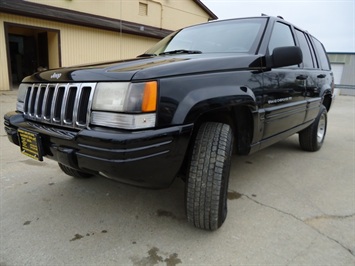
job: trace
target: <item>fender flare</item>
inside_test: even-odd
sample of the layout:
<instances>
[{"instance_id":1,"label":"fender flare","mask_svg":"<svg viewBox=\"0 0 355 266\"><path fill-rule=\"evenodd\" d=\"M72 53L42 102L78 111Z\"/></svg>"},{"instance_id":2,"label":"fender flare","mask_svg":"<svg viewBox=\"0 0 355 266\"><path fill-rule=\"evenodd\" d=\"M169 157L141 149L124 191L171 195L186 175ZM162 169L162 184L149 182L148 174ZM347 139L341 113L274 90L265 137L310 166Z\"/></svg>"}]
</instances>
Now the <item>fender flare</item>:
<instances>
[{"instance_id":1,"label":"fender flare","mask_svg":"<svg viewBox=\"0 0 355 266\"><path fill-rule=\"evenodd\" d=\"M247 105L251 107L254 112L257 108L256 99L254 94L251 89L245 86L222 86L220 87L214 87L202 88L193 90L186 95L180 103L176 111L172 120L172 124L180 124L193 123L202 115L213 110L237 106L238 105Z\"/></svg>"}]
</instances>

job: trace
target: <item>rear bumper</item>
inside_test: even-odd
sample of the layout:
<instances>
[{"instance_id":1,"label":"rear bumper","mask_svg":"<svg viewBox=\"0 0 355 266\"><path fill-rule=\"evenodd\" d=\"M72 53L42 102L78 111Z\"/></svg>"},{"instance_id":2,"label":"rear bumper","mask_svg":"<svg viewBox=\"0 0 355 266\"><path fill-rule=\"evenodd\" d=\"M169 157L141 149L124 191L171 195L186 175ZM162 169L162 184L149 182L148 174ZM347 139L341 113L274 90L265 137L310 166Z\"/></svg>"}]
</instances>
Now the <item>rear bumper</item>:
<instances>
[{"instance_id":1,"label":"rear bumper","mask_svg":"<svg viewBox=\"0 0 355 266\"><path fill-rule=\"evenodd\" d=\"M9 140L14 144L19 145L19 140L17 131L19 128L39 134L41 138L41 143L43 151L43 156L57 161L72 168L86 172L97 173L122 182L145 187L166 187L171 184L178 172L184 160L192 130L193 125L176 126L162 129L132 132L113 130L97 127L89 130L73 131L65 130L33 122L27 121L23 118L22 114L12 112L5 115L4 120L5 127Z\"/></svg>"}]
</instances>

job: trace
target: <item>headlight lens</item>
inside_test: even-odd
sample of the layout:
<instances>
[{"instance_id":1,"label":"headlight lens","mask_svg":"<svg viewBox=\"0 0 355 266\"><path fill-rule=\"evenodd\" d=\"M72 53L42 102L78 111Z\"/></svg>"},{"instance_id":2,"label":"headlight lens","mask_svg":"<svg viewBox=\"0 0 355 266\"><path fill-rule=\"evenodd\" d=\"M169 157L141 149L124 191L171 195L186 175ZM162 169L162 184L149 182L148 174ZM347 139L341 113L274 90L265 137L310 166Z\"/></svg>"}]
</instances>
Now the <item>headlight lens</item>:
<instances>
[{"instance_id":1,"label":"headlight lens","mask_svg":"<svg viewBox=\"0 0 355 266\"><path fill-rule=\"evenodd\" d=\"M127 92L129 88L129 83L98 83L95 92L92 108L94 110L110 111L117 112L124 112L124 102Z\"/></svg>"},{"instance_id":2,"label":"headlight lens","mask_svg":"<svg viewBox=\"0 0 355 266\"><path fill-rule=\"evenodd\" d=\"M157 98L158 90L156 81L149 81L151 82L135 83L114 82L110 83L104 82L98 84L95 90L94 99L93 97L91 124L127 129L136 129L153 127L155 126L156 116L155 112L157 107Z\"/></svg>"},{"instance_id":3,"label":"headlight lens","mask_svg":"<svg viewBox=\"0 0 355 266\"><path fill-rule=\"evenodd\" d=\"M153 112L156 110L157 96L157 81L150 81L152 82L136 83L98 83L95 92L92 108L94 110L117 112L131 112L135 113L148 112Z\"/></svg>"}]
</instances>

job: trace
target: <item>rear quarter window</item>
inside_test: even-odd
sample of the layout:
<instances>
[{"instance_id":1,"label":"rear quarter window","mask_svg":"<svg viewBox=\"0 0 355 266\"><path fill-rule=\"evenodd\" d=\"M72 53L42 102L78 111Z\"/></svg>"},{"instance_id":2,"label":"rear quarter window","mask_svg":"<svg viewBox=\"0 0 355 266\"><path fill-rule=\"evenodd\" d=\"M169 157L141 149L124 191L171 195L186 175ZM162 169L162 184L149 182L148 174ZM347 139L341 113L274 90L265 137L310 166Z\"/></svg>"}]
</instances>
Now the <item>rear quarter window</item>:
<instances>
[{"instance_id":1,"label":"rear quarter window","mask_svg":"<svg viewBox=\"0 0 355 266\"><path fill-rule=\"evenodd\" d=\"M295 30L300 47L302 51L303 57L303 67L306 68L312 68L314 67L313 60L310 48L310 46L306 38L305 34L301 31L297 29Z\"/></svg>"},{"instance_id":2,"label":"rear quarter window","mask_svg":"<svg viewBox=\"0 0 355 266\"><path fill-rule=\"evenodd\" d=\"M319 41L313 37L312 36L313 43L314 43L317 54L318 61L321 69L325 70L329 70L331 69L330 66L329 61L324 48L321 42Z\"/></svg>"}]
</instances>

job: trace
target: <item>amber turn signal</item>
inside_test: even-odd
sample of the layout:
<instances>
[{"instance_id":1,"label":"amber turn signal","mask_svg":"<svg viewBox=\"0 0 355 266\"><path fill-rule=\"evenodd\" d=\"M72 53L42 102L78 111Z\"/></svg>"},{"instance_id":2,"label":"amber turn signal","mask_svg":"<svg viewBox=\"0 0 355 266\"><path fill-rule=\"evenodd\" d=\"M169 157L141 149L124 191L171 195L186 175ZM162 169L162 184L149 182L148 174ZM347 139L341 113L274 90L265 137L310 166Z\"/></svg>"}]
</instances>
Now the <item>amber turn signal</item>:
<instances>
[{"instance_id":1,"label":"amber turn signal","mask_svg":"<svg viewBox=\"0 0 355 266\"><path fill-rule=\"evenodd\" d=\"M157 82L155 81L149 81L151 82L146 82L145 85L143 94L142 105L142 112L151 112L156 111L157 101Z\"/></svg>"}]
</instances>

